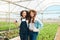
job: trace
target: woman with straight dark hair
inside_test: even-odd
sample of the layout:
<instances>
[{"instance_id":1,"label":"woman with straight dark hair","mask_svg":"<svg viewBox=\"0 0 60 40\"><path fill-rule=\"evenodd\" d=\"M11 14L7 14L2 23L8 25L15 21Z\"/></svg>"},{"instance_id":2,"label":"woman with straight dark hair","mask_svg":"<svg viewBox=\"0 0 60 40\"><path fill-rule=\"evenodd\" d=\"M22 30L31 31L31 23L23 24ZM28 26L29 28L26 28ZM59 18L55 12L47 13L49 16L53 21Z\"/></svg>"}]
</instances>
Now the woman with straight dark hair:
<instances>
[{"instance_id":1,"label":"woman with straight dark hair","mask_svg":"<svg viewBox=\"0 0 60 40\"><path fill-rule=\"evenodd\" d=\"M28 40L28 21L27 23L28 19L27 21L28 15L28 11L25 10L21 11L20 15L21 17L20 21L21 20L19 33L20 35L21 40Z\"/></svg>"},{"instance_id":2,"label":"woman with straight dark hair","mask_svg":"<svg viewBox=\"0 0 60 40\"><path fill-rule=\"evenodd\" d=\"M30 15L29 20L29 32L30 40L37 40L38 33L40 29L41 29L43 25L41 21L37 19L39 18L36 18L37 12L34 10L30 10L29 13L29 17Z\"/></svg>"}]
</instances>

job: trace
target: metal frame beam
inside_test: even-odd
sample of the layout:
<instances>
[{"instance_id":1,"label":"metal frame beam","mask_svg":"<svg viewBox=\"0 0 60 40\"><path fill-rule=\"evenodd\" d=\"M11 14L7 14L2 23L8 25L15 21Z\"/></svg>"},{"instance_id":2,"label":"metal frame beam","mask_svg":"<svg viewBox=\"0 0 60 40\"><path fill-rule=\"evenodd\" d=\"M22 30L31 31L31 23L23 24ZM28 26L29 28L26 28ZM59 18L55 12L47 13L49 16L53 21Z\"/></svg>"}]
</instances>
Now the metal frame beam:
<instances>
[{"instance_id":1,"label":"metal frame beam","mask_svg":"<svg viewBox=\"0 0 60 40\"><path fill-rule=\"evenodd\" d=\"M17 1L13 3L16 3L23 2L34 1L32 0L27 0L25 1Z\"/></svg>"},{"instance_id":2,"label":"metal frame beam","mask_svg":"<svg viewBox=\"0 0 60 40\"><path fill-rule=\"evenodd\" d=\"M20 7L30 10L31 9L26 7L16 4L16 3L4 0L0 0L11 4L13 4Z\"/></svg>"}]
</instances>

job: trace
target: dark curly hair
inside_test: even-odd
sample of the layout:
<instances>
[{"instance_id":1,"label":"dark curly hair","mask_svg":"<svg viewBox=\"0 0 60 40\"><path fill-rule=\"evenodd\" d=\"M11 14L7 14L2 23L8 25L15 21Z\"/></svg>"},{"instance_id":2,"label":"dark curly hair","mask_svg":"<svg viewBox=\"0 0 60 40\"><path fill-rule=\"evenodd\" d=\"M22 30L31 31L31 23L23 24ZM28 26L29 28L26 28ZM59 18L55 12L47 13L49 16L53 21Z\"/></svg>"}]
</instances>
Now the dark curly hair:
<instances>
[{"instance_id":1,"label":"dark curly hair","mask_svg":"<svg viewBox=\"0 0 60 40\"><path fill-rule=\"evenodd\" d=\"M28 14L30 13L26 10L22 10L20 13L20 16L22 16L23 12L26 12L26 18L25 16L26 20L27 20L29 16Z\"/></svg>"}]
</instances>

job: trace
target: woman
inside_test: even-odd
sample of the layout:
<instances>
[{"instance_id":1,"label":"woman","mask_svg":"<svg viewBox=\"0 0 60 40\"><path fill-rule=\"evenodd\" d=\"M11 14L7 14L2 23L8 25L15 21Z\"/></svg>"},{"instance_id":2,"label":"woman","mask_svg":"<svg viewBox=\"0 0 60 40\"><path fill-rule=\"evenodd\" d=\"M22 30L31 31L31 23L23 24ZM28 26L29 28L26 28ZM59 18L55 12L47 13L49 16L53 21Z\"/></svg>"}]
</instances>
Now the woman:
<instances>
[{"instance_id":1,"label":"woman","mask_svg":"<svg viewBox=\"0 0 60 40\"><path fill-rule=\"evenodd\" d=\"M28 11L24 10L23 11L22 10L20 14L21 18L21 21L20 28L19 32L20 30L20 36L21 40L28 40L28 28L27 19Z\"/></svg>"},{"instance_id":2,"label":"woman","mask_svg":"<svg viewBox=\"0 0 60 40\"><path fill-rule=\"evenodd\" d=\"M30 10L29 13L30 16L29 21L29 32L30 40L36 40L38 35L39 30L40 30L43 25L41 21L37 19L36 18L36 11L34 10Z\"/></svg>"}]
</instances>

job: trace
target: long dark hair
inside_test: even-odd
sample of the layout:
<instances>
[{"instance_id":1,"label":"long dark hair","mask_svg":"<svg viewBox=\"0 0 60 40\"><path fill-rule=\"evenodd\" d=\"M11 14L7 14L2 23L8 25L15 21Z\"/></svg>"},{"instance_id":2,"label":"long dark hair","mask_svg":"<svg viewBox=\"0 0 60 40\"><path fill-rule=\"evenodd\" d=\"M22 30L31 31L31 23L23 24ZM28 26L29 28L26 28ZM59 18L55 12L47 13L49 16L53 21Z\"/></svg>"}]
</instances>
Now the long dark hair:
<instances>
[{"instance_id":1,"label":"long dark hair","mask_svg":"<svg viewBox=\"0 0 60 40\"><path fill-rule=\"evenodd\" d=\"M33 18L32 23L34 23L35 17L37 13L35 10L30 10L29 13L29 24L31 22L31 18L30 13L33 12L34 13L34 17Z\"/></svg>"},{"instance_id":2,"label":"long dark hair","mask_svg":"<svg viewBox=\"0 0 60 40\"><path fill-rule=\"evenodd\" d=\"M26 12L26 17L25 17L27 21L28 17L28 13L30 13L26 10L22 10L20 13L20 16L24 17L22 16L23 12ZM22 18L21 19L22 21Z\"/></svg>"}]
</instances>

